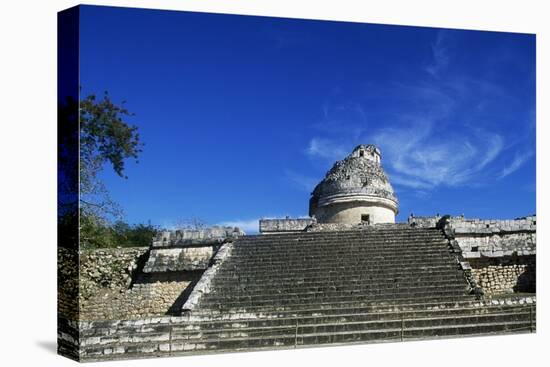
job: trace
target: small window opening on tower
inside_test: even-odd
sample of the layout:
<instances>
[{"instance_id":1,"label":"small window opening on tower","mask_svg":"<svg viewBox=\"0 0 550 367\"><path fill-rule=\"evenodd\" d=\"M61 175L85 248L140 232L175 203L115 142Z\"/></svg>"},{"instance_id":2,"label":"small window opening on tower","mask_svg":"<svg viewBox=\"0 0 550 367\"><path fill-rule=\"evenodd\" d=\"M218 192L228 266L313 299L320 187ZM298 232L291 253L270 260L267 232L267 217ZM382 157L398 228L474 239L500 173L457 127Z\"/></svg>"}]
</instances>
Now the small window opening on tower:
<instances>
[{"instance_id":1,"label":"small window opening on tower","mask_svg":"<svg viewBox=\"0 0 550 367\"><path fill-rule=\"evenodd\" d=\"M364 151L362 150L361 149L359 153L360 157L363 157L364 155Z\"/></svg>"},{"instance_id":2,"label":"small window opening on tower","mask_svg":"<svg viewBox=\"0 0 550 367\"><path fill-rule=\"evenodd\" d=\"M365 224L370 224L370 215L366 214L362 214L361 217L361 222Z\"/></svg>"},{"instance_id":3,"label":"small window opening on tower","mask_svg":"<svg viewBox=\"0 0 550 367\"><path fill-rule=\"evenodd\" d=\"M478 252L479 248L478 246L473 246L471 249L472 252Z\"/></svg>"}]
</instances>

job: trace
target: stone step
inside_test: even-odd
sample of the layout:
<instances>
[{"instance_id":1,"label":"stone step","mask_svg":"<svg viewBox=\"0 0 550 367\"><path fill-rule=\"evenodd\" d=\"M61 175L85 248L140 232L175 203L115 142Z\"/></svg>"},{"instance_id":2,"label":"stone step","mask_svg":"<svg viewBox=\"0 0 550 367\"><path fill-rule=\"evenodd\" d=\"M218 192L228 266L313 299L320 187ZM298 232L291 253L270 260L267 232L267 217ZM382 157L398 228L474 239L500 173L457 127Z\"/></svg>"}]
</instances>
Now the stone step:
<instances>
[{"instance_id":1,"label":"stone step","mask_svg":"<svg viewBox=\"0 0 550 367\"><path fill-rule=\"evenodd\" d=\"M104 337L84 333L78 336L87 339L82 349L102 356L110 348L124 352L124 357L172 355L193 353L302 347L320 345L426 339L509 333L532 332L536 327L536 307L532 298L511 297L504 300L483 300L467 294L468 284L455 256L450 254L448 242L440 230L402 227L328 232L247 236L241 237L232 244L229 256L216 265L214 278L200 292L197 288L198 303L178 316L164 318L143 324L144 337L135 339L130 332L142 326L123 322L116 325L116 335L111 335L112 324L106 322ZM92 331L97 332L99 324Z\"/></svg>"},{"instance_id":2,"label":"stone step","mask_svg":"<svg viewBox=\"0 0 550 367\"><path fill-rule=\"evenodd\" d=\"M219 277L222 279L234 279L240 282L246 282L249 280L255 282L262 282L270 280L280 282L288 280L295 280L296 282L313 280L318 279L328 279L337 277L338 272L331 269L321 268L316 268L283 272L276 272L260 271L257 273L248 273L244 272L240 273L234 269L228 269L225 273L221 267ZM418 265L411 267L382 268L378 267L354 268L346 270L345 274L341 274L341 279L345 280L352 279L367 279L368 276L373 275L373 280L378 276L385 276L389 278L401 277L407 274L437 275L441 275L442 272L447 271L454 276L459 269L458 264L447 263L436 265ZM361 278L355 274L363 274Z\"/></svg>"},{"instance_id":3,"label":"stone step","mask_svg":"<svg viewBox=\"0 0 550 367\"><path fill-rule=\"evenodd\" d=\"M423 310L430 313L395 312L383 314L355 315L355 319L344 319L320 317L285 319L278 317L249 320L240 320L231 322L221 321L196 322L189 320L176 321L170 325L154 327L148 333L148 340L165 340L165 334L169 333L171 345L163 350L180 351L199 351L208 344L207 349L222 350L227 346L237 343L246 349L256 348L259 339L262 343L290 339L290 346L314 345L320 343L347 343L356 341L391 341L396 334L402 339L435 338L456 335L484 335L494 332L533 332L536 328L536 305L501 305L449 310L457 312L453 314L447 310ZM125 352L149 346L149 341L138 342L121 336L121 338L108 338L96 341L87 341L83 346L83 350L90 352L99 345L103 349L111 347L124 348ZM382 339L376 338L372 339L364 335L377 335ZM95 338L90 335L82 334L82 338ZM123 335L125 331L121 328L118 335ZM382 316L377 319L370 316ZM271 346L282 346L277 343ZM129 332L134 329L130 326Z\"/></svg>"},{"instance_id":4,"label":"stone step","mask_svg":"<svg viewBox=\"0 0 550 367\"><path fill-rule=\"evenodd\" d=\"M267 269L262 272L247 272L239 273L230 268L221 280L233 280L236 282L274 282L281 283L286 280L290 280L294 279L297 282L303 282L319 280L326 280L336 278L341 274L341 282L346 282L355 279L370 279L374 280L386 278L391 279L401 278L406 274L417 274L420 276L439 275L444 276L445 272L448 272L449 277L455 276L460 269L458 264L449 264L445 265L427 265L410 268L394 268L354 267L347 270L338 272L338 270L319 268L313 268L305 269L301 272L297 271L291 271L281 272L276 269ZM360 277L355 275L357 274L364 274Z\"/></svg>"},{"instance_id":5,"label":"stone step","mask_svg":"<svg viewBox=\"0 0 550 367\"><path fill-rule=\"evenodd\" d=\"M426 286L412 286L396 288L386 287L379 287L352 289L354 288L328 290L310 289L297 289L296 291L280 292L276 293L269 290L259 290L255 292L236 292L232 295L226 297L226 292L220 293L214 293L210 299L204 303L206 305L218 302L223 303L235 302L248 303L256 301L266 301L273 300L274 305L280 303L281 298L296 300L310 300L329 299L354 296L356 295L368 299L375 297L385 297L378 300L382 301L391 299L395 296L401 298L406 295L414 293L420 295L431 292L435 294L439 292L451 293L457 295L463 295L467 292L465 286L458 284L443 284L442 282L441 286L430 287Z\"/></svg>"},{"instance_id":6,"label":"stone step","mask_svg":"<svg viewBox=\"0 0 550 367\"><path fill-rule=\"evenodd\" d=\"M295 326L298 321L300 325L313 325L338 324L353 322L380 321L392 321L404 319L418 320L438 318L470 316L481 315L490 315L527 314L534 319L536 318L536 312L531 311L527 306L506 306L455 308L441 309L424 309L409 311L373 312L343 313L339 314L290 316L286 315L274 315L257 319L225 320L213 320L206 317L203 319L196 317L188 325L180 326L177 330L184 332L195 330L219 330L224 331L236 329L249 329L264 328L274 326Z\"/></svg>"},{"instance_id":7,"label":"stone step","mask_svg":"<svg viewBox=\"0 0 550 367\"><path fill-rule=\"evenodd\" d=\"M370 234L366 234L359 232L342 232L338 234L328 232L313 234L300 234L269 236L262 235L258 236L243 236L238 239L239 242L252 245L261 244L277 244L286 242L299 243L327 242L336 241L377 241L384 242L391 241L395 239L441 239L446 237L442 231L429 232L403 233L399 231L391 231L386 233Z\"/></svg>"},{"instance_id":8,"label":"stone step","mask_svg":"<svg viewBox=\"0 0 550 367\"><path fill-rule=\"evenodd\" d=\"M399 249L406 249L408 243L420 243L427 247L443 244L448 242L445 236L441 234L437 236L394 237L390 236L375 238L358 237L354 238L352 237L332 238L322 238L305 240L298 238L284 240L268 241L262 240L250 241L240 238L233 243L238 243L241 249L252 252L256 251L267 250L280 251L283 247L287 247L293 251L299 251L306 249L323 248L329 250L336 250L348 247L346 246L362 249L378 248L381 249L386 247Z\"/></svg>"},{"instance_id":9,"label":"stone step","mask_svg":"<svg viewBox=\"0 0 550 367\"><path fill-rule=\"evenodd\" d=\"M529 324L534 321L528 310L523 312L519 311L514 312L474 315L464 315L418 318L404 318L398 317L393 319L377 320L365 320L343 321L315 324L302 324L302 319L295 319L294 325L273 325L262 327L211 329L206 328L202 325L194 329L185 329L178 332L173 329L172 333L172 340L185 339L199 339L203 341L246 337L247 338L255 338L261 336L275 336L292 334L303 335L349 332L369 330L379 330L396 329L413 330L418 328L439 327L457 327L474 324L496 324L510 322L521 322Z\"/></svg>"},{"instance_id":10,"label":"stone step","mask_svg":"<svg viewBox=\"0 0 550 367\"><path fill-rule=\"evenodd\" d=\"M362 343L366 342L397 341L440 338L442 337L459 336L489 335L507 333L531 332L532 328L528 321L511 321L510 322L486 323L477 323L455 326L444 326L416 327L411 329L393 328L369 330L332 332L305 334L299 334L289 329L287 334L275 336L265 335L254 338L246 337L208 340L204 341L199 339L194 344L192 340L182 341L181 348L186 351L225 350L248 350L260 348L288 347L296 347L329 344L348 344L356 342Z\"/></svg>"},{"instance_id":11,"label":"stone step","mask_svg":"<svg viewBox=\"0 0 550 367\"><path fill-rule=\"evenodd\" d=\"M427 266L417 266L410 268L386 269L382 271L364 271L365 269L351 271L344 274L339 270L327 269L323 272L307 274L306 273L294 274L281 273L277 278L270 275L261 277L262 273L258 274L251 273L245 274L223 268L225 271L219 273L214 281L218 284L231 283L238 283L256 279L263 281L271 279L285 285L285 281L295 285L298 282L314 282L337 281L341 279L344 282L370 280L375 281L383 279L410 279L411 271L415 271L419 278L439 279L447 275L452 276L463 275L463 271L459 269L458 264L445 264L447 265Z\"/></svg>"},{"instance_id":12,"label":"stone step","mask_svg":"<svg viewBox=\"0 0 550 367\"><path fill-rule=\"evenodd\" d=\"M274 296L269 296L269 294L246 295L242 295L230 297L213 297L209 301L204 303L204 306L213 305L219 303L221 308L236 307L245 307L249 305L287 305L300 304L312 302L326 302L352 299L354 298L360 301L387 301L397 299L407 298L415 296L426 298L428 293L445 296L450 294L459 295L465 293L463 289L457 287L446 289L443 288L420 290L413 288L402 291L397 291L390 289L384 289L371 291L353 292L335 292L328 294L321 292L311 292L300 294L286 294Z\"/></svg>"},{"instance_id":13,"label":"stone step","mask_svg":"<svg viewBox=\"0 0 550 367\"><path fill-rule=\"evenodd\" d=\"M298 289L305 291L308 290L322 291L356 289L398 288L405 288L413 286L422 287L429 287L433 285L445 284L452 285L459 283L463 286L465 285L464 280L457 272L454 276L449 274L434 281L430 279L430 275L410 279L402 277L403 278L358 279L354 278L347 281L342 281L336 277L334 281L320 280L322 281L299 282L293 283L290 281L286 283L278 282L253 283L249 284L242 282L228 282L221 284L218 280L216 283L216 288L233 293L253 293L257 291L267 291L281 293Z\"/></svg>"},{"instance_id":14,"label":"stone step","mask_svg":"<svg viewBox=\"0 0 550 367\"><path fill-rule=\"evenodd\" d=\"M189 315L193 320L200 319L203 317L209 320L237 320L250 317L250 315L263 318L286 317L320 316L365 313L376 313L415 312L426 310L432 311L453 309L476 308L486 307L492 309L500 307L514 307L513 298L505 300L495 301L489 305L476 299L470 295L463 295L457 296L453 295L451 296L435 298L428 300L406 299L391 302L355 301L321 303L297 306L292 309L286 309L283 307L256 307L245 310L219 310L202 308L194 310ZM522 307L536 307L536 304L528 304L524 303Z\"/></svg>"},{"instance_id":15,"label":"stone step","mask_svg":"<svg viewBox=\"0 0 550 367\"><path fill-rule=\"evenodd\" d=\"M263 292L267 291L277 293L296 292L297 288L301 291L334 291L338 290L343 291L348 290L359 289L364 290L386 288L397 288L420 287L426 288L435 285L456 285L458 281L462 281L458 276L454 277L450 277L440 278L434 281L427 276L423 278L406 279L408 278L394 279L386 279L378 280L366 279L359 281L355 279L348 282L335 282L339 280L332 282L325 281L315 282L309 282L302 284L294 284L290 282L283 284L279 282L246 284L242 283L229 283L222 284L216 282L217 289L223 289L223 292L251 294L257 292Z\"/></svg>"},{"instance_id":16,"label":"stone step","mask_svg":"<svg viewBox=\"0 0 550 367\"><path fill-rule=\"evenodd\" d=\"M248 243L238 240L234 242L239 245L240 251L249 253L266 252L271 252L276 253L286 249L295 253L303 252L305 249L314 250L340 251L347 248L365 251L379 249L396 249L405 250L412 247L411 245L420 245L424 248L430 248L448 244L448 241L443 237L439 238L398 238L382 240L350 239L346 240L322 241L314 241L310 242L300 241L283 241L275 243Z\"/></svg>"},{"instance_id":17,"label":"stone step","mask_svg":"<svg viewBox=\"0 0 550 367\"><path fill-rule=\"evenodd\" d=\"M413 249L413 245L419 245L423 248L435 248L448 244L447 239L441 238L394 239L382 241L352 240L319 241L308 243L293 242L289 241L269 244L265 243L244 243L239 240L234 243L239 245L239 251L250 253L278 253L284 250L292 251L294 253L301 253L305 250L318 251L324 250L333 252L344 251L347 249L362 251L391 249L398 250L404 250Z\"/></svg>"},{"instance_id":18,"label":"stone step","mask_svg":"<svg viewBox=\"0 0 550 367\"><path fill-rule=\"evenodd\" d=\"M384 272L372 271L351 271L344 274L339 270L328 269L320 274L305 274L303 273L290 276L283 274L275 278L271 276L263 277L266 279L271 279L282 285L285 285L285 280L290 284L296 284L296 282L314 282L337 281L342 279L342 282L363 281L367 280L371 281L386 280L400 280L411 279L410 275L410 271L414 270L418 276L416 278L427 280L440 279L446 275L451 276L463 275L463 271L458 266L458 264L446 264L448 265L426 266L409 268L401 269L388 269ZM234 271L229 272L230 269L224 268L224 274L219 273L215 280L216 284L224 284L224 282L233 284L242 282L248 279L260 279L260 274L249 273L245 274Z\"/></svg>"},{"instance_id":19,"label":"stone step","mask_svg":"<svg viewBox=\"0 0 550 367\"><path fill-rule=\"evenodd\" d=\"M415 253L374 253L367 256L362 256L366 254L353 253L347 254L339 254L337 258L329 262L331 263L337 262L346 263L354 263L359 264L380 262L378 261L396 262L400 261L402 262L426 259L452 258L449 252L446 248L445 250L429 251L418 251ZM284 264L290 265L295 264L299 265L304 263L317 262L322 261L326 257L321 255L317 256L311 254L296 256L288 259L288 261L282 261L287 258L263 256L249 257L245 259L232 262L234 266L248 267L261 266L276 266ZM325 262L329 264L328 258Z\"/></svg>"},{"instance_id":20,"label":"stone step","mask_svg":"<svg viewBox=\"0 0 550 367\"><path fill-rule=\"evenodd\" d=\"M398 257L385 259L377 258L358 260L346 259L342 258L332 261L311 259L307 261L299 261L272 263L264 262L266 263L259 262L249 265L241 265L237 263L229 263L223 265L223 269L245 271L260 271L258 268L267 269L280 269L285 268L298 271L303 269L298 267L306 267L305 269L340 268L353 267L362 267L366 269L389 268L396 266L405 266L408 268L417 268L421 266L457 264L455 259L448 255L444 257L421 257L407 258L403 259Z\"/></svg>"},{"instance_id":21,"label":"stone step","mask_svg":"<svg viewBox=\"0 0 550 367\"><path fill-rule=\"evenodd\" d=\"M291 269L297 266L314 266L317 268L330 266L343 267L348 265L377 267L408 264L409 267L415 267L420 263L433 264L454 262L454 258L449 254L444 253L439 256L434 256L428 255L425 257L420 256L408 257L403 258L398 256L374 257L365 257L361 256L347 257L338 257L333 259L321 258L322 257L296 260L286 262L282 261L273 262L268 260L264 261L257 261L248 263L232 262L224 263L223 266L228 269L236 269L240 267L242 270L255 269L258 267L278 267L285 266Z\"/></svg>"},{"instance_id":22,"label":"stone step","mask_svg":"<svg viewBox=\"0 0 550 367\"><path fill-rule=\"evenodd\" d=\"M352 299L322 302L318 302L311 304L296 304L291 307L283 305L261 305L227 309L203 307L197 309L193 311L193 315L207 315L212 318L238 318L244 315L257 314L262 316L275 314L306 314L329 313L336 314L340 312L346 312L352 309L370 310L372 312L387 310L415 309L415 307L425 307L425 305L432 305L432 307L451 307L451 306L475 301L475 297L468 295L461 295L451 294L443 296L434 296L428 299L406 298L395 300L360 300Z\"/></svg>"},{"instance_id":23,"label":"stone step","mask_svg":"<svg viewBox=\"0 0 550 367\"><path fill-rule=\"evenodd\" d=\"M373 237L380 236L384 237L391 236L408 236L415 235L419 236L440 235L444 234L440 229L412 228L405 228L401 229L389 229L373 231L363 230L324 231L320 232L288 233L264 235L263 234L243 236L239 238L244 241L278 241L290 239L295 240L293 239L330 238Z\"/></svg>"},{"instance_id":24,"label":"stone step","mask_svg":"<svg viewBox=\"0 0 550 367\"><path fill-rule=\"evenodd\" d=\"M430 290L421 292L408 292L400 293L394 292L364 293L360 293L330 297L323 296L313 297L280 298L281 299L274 298L266 299L266 298L249 301L246 300L233 302L225 298L214 298L206 300L200 303L205 307L223 309L236 308L243 308L248 309L251 307L272 306L283 305L287 307L292 307L296 305L308 304L313 302L318 303L329 303L351 301L351 300L360 301L368 301L387 302L404 299L426 299L453 296L457 296L465 292L457 289Z\"/></svg>"},{"instance_id":25,"label":"stone step","mask_svg":"<svg viewBox=\"0 0 550 367\"><path fill-rule=\"evenodd\" d=\"M111 345L105 344L101 346L83 347L82 352L88 354L87 361L106 359L109 355L102 354L106 348L116 348L124 351L124 358L138 358L158 356L172 356L213 352L226 352L299 348L324 345L336 345L360 343L369 343L432 339L488 335L501 335L507 333L527 333L536 331L528 322L507 322L496 324L491 323L463 325L458 327L423 327L405 330L398 328L382 330L368 330L333 333L325 333L298 335L290 332L286 335L278 336L265 336L254 338L236 338L205 341L200 340L185 340L173 341L164 349L152 347L150 342L139 343L135 342L119 343Z\"/></svg>"},{"instance_id":26,"label":"stone step","mask_svg":"<svg viewBox=\"0 0 550 367\"><path fill-rule=\"evenodd\" d=\"M385 249L359 249L349 248L344 251L322 251L322 249L317 249L309 251L306 248L298 252L282 251L278 252L272 251L256 251L258 252L233 251L234 254L238 255L238 261L242 263L246 263L264 260L265 261L271 261L283 258L293 259L316 258L325 258L328 256L334 256L338 258L352 258L359 255L368 258L372 256L378 256L382 257L391 256L418 256L419 254L434 255L438 255L444 253L448 253L448 246L448 244L422 248L418 247L407 249L383 248Z\"/></svg>"}]
</instances>

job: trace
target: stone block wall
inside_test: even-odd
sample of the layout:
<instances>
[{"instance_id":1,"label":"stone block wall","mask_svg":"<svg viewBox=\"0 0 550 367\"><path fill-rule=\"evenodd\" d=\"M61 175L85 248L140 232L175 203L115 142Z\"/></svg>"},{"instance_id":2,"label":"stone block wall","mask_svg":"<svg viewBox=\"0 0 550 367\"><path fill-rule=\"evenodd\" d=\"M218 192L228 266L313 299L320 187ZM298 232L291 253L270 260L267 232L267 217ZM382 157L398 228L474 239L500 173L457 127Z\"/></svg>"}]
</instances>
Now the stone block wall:
<instances>
[{"instance_id":1,"label":"stone block wall","mask_svg":"<svg viewBox=\"0 0 550 367\"><path fill-rule=\"evenodd\" d=\"M111 359L167 355L188 350L189 346L184 346L188 327L188 316L180 316L184 304L203 275L204 270L190 271L162 271L142 272L149 255L148 248L127 248L125 249L105 249L84 251L80 253L82 272L80 283L87 282L87 296L83 297L69 287L60 288L64 295L62 299L75 300L74 313L62 312L58 313L58 348L60 353L76 360ZM60 248L59 253L61 264L66 260L67 267L62 267L62 272L69 272L67 278L78 278L78 252L72 253L68 250ZM213 252L213 246L192 246L181 248L189 250L200 257ZM65 282L67 286L74 285L70 282ZM181 253L188 255L189 251Z\"/></svg>"},{"instance_id":2,"label":"stone block wall","mask_svg":"<svg viewBox=\"0 0 550 367\"><path fill-rule=\"evenodd\" d=\"M158 356L168 356L175 352L184 350L184 340L186 336L185 324L187 319L183 317L153 317L134 320L121 320L87 321L74 322L63 319L58 319L58 342L61 349L71 354L67 356L80 361L109 360L124 358L138 358ZM75 332L81 336L78 343L74 337ZM71 349L72 345L78 345L77 349Z\"/></svg>"},{"instance_id":3,"label":"stone block wall","mask_svg":"<svg viewBox=\"0 0 550 367\"><path fill-rule=\"evenodd\" d=\"M61 350L65 351L67 356L80 361L91 361L154 357L175 356L190 353L197 353L204 352L205 345L196 340L189 340L189 334L197 333L198 328L195 323L204 320L199 316L188 314L183 316L177 316L149 317L136 320L120 320L86 321L75 322L60 318L58 322L58 341ZM479 308L481 313L484 308L493 305L505 305L536 304L536 298L532 296L515 298L484 300L477 301L472 307ZM75 335L80 335L79 341ZM68 349L72 346L77 346L73 349ZM434 308L440 308L437 304Z\"/></svg>"},{"instance_id":4,"label":"stone block wall","mask_svg":"<svg viewBox=\"0 0 550 367\"><path fill-rule=\"evenodd\" d=\"M217 249L218 245L207 245L205 246L184 247L170 248L151 248L149 259L148 259L143 270L145 273L149 273L173 271L184 271L205 270L208 266L211 259Z\"/></svg>"},{"instance_id":5,"label":"stone block wall","mask_svg":"<svg viewBox=\"0 0 550 367\"><path fill-rule=\"evenodd\" d=\"M412 215L408 217L408 224L415 227L428 228L433 228L437 227L438 224L442 217L438 215L434 216L423 216L425 217Z\"/></svg>"},{"instance_id":6,"label":"stone block wall","mask_svg":"<svg viewBox=\"0 0 550 367\"><path fill-rule=\"evenodd\" d=\"M152 246L153 248L160 247L169 247L180 246L197 245L220 244L237 238L245 234L243 231L236 227L231 227L213 226L213 227L201 229L186 229L170 231L162 231L153 239Z\"/></svg>"},{"instance_id":7,"label":"stone block wall","mask_svg":"<svg viewBox=\"0 0 550 367\"><path fill-rule=\"evenodd\" d=\"M58 265L57 270L58 314L70 319L76 320L78 319L80 283L79 280L79 254L78 250L62 247L58 247L57 258Z\"/></svg>"},{"instance_id":8,"label":"stone block wall","mask_svg":"<svg viewBox=\"0 0 550 367\"><path fill-rule=\"evenodd\" d=\"M404 223L378 223L369 225L365 223L356 224L340 223L315 223L307 228L305 232L339 231L362 230L392 229L408 228L408 224Z\"/></svg>"},{"instance_id":9,"label":"stone block wall","mask_svg":"<svg viewBox=\"0 0 550 367\"><path fill-rule=\"evenodd\" d=\"M142 261L147 251L146 247L123 248L84 250L80 251L59 247L58 252L58 313L75 320L79 318L88 300L100 295L103 296L108 293L118 293L129 287L141 260Z\"/></svg>"},{"instance_id":10,"label":"stone block wall","mask_svg":"<svg viewBox=\"0 0 550 367\"><path fill-rule=\"evenodd\" d=\"M286 218L284 219L261 219L259 222L259 231L264 234L273 233L298 232L305 230L309 226L317 221L313 218Z\"/></svg>"},{"instance_id":11,"label":"stone block wall","mask_svg":"<svg viewBox=\"0 0 550 367\"><path fill-rule=\"evenodd\" d=\"M65 275L59 277L58 295L59 314L71 320L104 320L131 319L179 313L186 297L200 277L203 271L184 271L157 273L143 273L142 269L148 255L148 248L144 247L134 248L102 249L75 251L59 247L59 273ZM80 264L77 259L80 254Z\"/></svg>"},{"instance_id":12,"label":"stone block wall","mask_svg":"<svg viewBox=\"0 0 550 367\"><path fill-rule=\"evenodd\" d=\"M71 249L58 247L58 347L59 353L74 359L79 359L77 352L79 347L80 335L78 328L78 322L92 316L96 318L97 307L106 309L114 306L106 296L118 294L126 290L139 265L139 261L145 255L147 248L133 248L86 250Z\"/></svg>"},{"instance_id":13,"label":"stone block wall","mask_svg":"<svg viewBox=\"0 0 550 367\"><path fill-rule=\"evenodd\" d=\"M474 233L462 234L456 233L455 238L462 250L465 258L495 257L510 256L515 254L521 256L534 255L536 252L536 232L530 233L508 233L480 234Z\"/></svg>"},{"instance_id":14,"label":"stone block wall","mask_svg":"<svg viewBox=\"0 0 550 367\"><path fill-rule=\"evenodd\" d=\"M244 234L240 229L231 227L214 227L200 230L182 230L161 233L154 239L151 247L112 248L76 251L63 248L58 249L59 263L59 314L70 320L129 320L149 317L179 314L186 300L206 269L211 265L212 258L223 244Z\"/></svg>"},{"instance_id":15,"label":"stone block wall","mask_svg":"<svg viewBox=\"0 0 550 367\"><path fill-rule=\"evenodd\" d=\"M104 290L117 290L127 288L131 285L132 279L139 265L140 259L143 263L148 247L132 247L130 248L112 248L85 250L80 251L80 299L85 300Z\"/></svg>"},{"instance_id":16,"label":"stone block wall","mask_svg":"<svg viewBox=\"0 0 550 367\"><path fill-rule=\"evenodd\" d=\"M493 220L467 219L460 217L451 218L449 224L454 234L455 239L462 250L464 258L499 257L516 255L523 256L532 255L536 254L536 216L531 216L512 220Z\"/></svg>"},{"instance_id":17,"label":"stone block wall","mask_svg":"<svg viewBox=\"0 0 550 367\"><path fill-rule=\"evenodd\" d=\"M536 261L535 256L523 256L519 257L488 258L478 259L470 259L469 262L472 268L472 273L475 278L478 285L482 287L486 295L521 292L532 293L536 293Z\"/></svg>"},{"instance_id":18,"label":"stone block wall","mask_svg":"<svg viewBox=\"0 0 550 367\"><path fill-rule=\"evenodd\" d=\"M452 217L448 217L447 226L452 232L455 239L463 252L462 254L465 258L498 257L515 255L524 256L536 254L536 215L513 219L511 220L488 220L465 218L462 216ZM416 217L411 215L408 219L409 225L414 226L430 228L437 227L442 225L442 217L438 215L431 217Z\"/></svg>"},{"instance_id":19,"label":"stone block wall","mask_svg":"<svg viewBox=\"0 0 550 367\"><path fill-rule=\"evenodd\" d=\"M91 297L81 301L80 320L129 320L157 316L178 314L183 303L202 273L203 272L184 272L141 275L131 288L123 288L99 292Z\"/></svg>"},{"instance_id":20,"label":"stone block wall","mask_svg":"<svg viewBox=\"0 0 550 367\"><path fill-rule=\"evenodd\" d=\"M413 216L409 217L409 224L428 227L439 226L444 226L445 233L449 236L454 247L459 248L460 256L469 263L474 280L483 290L485 294L489 295L518 292L536 293L536 215L510 220L488 220L464 218L463 216L446 218L442 220L439 216L418 218Z\"/></svg>"}]
</instances>

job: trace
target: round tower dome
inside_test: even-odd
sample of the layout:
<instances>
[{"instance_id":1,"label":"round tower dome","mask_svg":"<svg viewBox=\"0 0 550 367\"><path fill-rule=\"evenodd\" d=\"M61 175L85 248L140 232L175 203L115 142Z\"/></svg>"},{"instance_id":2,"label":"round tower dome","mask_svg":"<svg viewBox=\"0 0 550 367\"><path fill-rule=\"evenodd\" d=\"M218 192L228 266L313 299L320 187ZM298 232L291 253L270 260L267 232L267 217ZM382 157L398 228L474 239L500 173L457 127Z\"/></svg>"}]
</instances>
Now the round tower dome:
<instances>
[{"instance_id":1,"label":"round tower dome","mask_svg":"<svg viewBox=\"0 0 550 367\"><path fill-rule=\"evenodd\" d=\"M395 223L395 216L398 212L398 202L391 185L381 165L381 152L375 145L359 145L343 160L336 162L323 179L315 188L311 195L309 212L310 216L315 216L319 223L365 223L369 224L380 223Z\"/></svg>"}]
</instances>

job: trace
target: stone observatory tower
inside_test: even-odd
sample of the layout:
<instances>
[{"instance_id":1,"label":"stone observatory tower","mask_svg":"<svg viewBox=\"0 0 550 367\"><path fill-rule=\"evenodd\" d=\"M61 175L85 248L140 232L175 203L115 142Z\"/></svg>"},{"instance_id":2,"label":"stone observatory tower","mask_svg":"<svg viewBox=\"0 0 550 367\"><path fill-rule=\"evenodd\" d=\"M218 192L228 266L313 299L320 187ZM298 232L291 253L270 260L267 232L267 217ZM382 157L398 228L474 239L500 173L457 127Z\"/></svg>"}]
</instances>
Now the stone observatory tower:
<instances>
[{"instance_id":1,"label":"stone observatory tower","mask_svg":"<svg viewBox=\"0 0 550 367\"><path fill-rule=\"evenodd\" d=\"M381 165L381 152L375 145L359 145L343 160L336 162L323 179L315 188L311 195L309 210L309 216L315 216L319 223L343 223L356 224L395 223L395 216L398 212L398 202L391 185Z\"/></svg>"}]
</instances>

